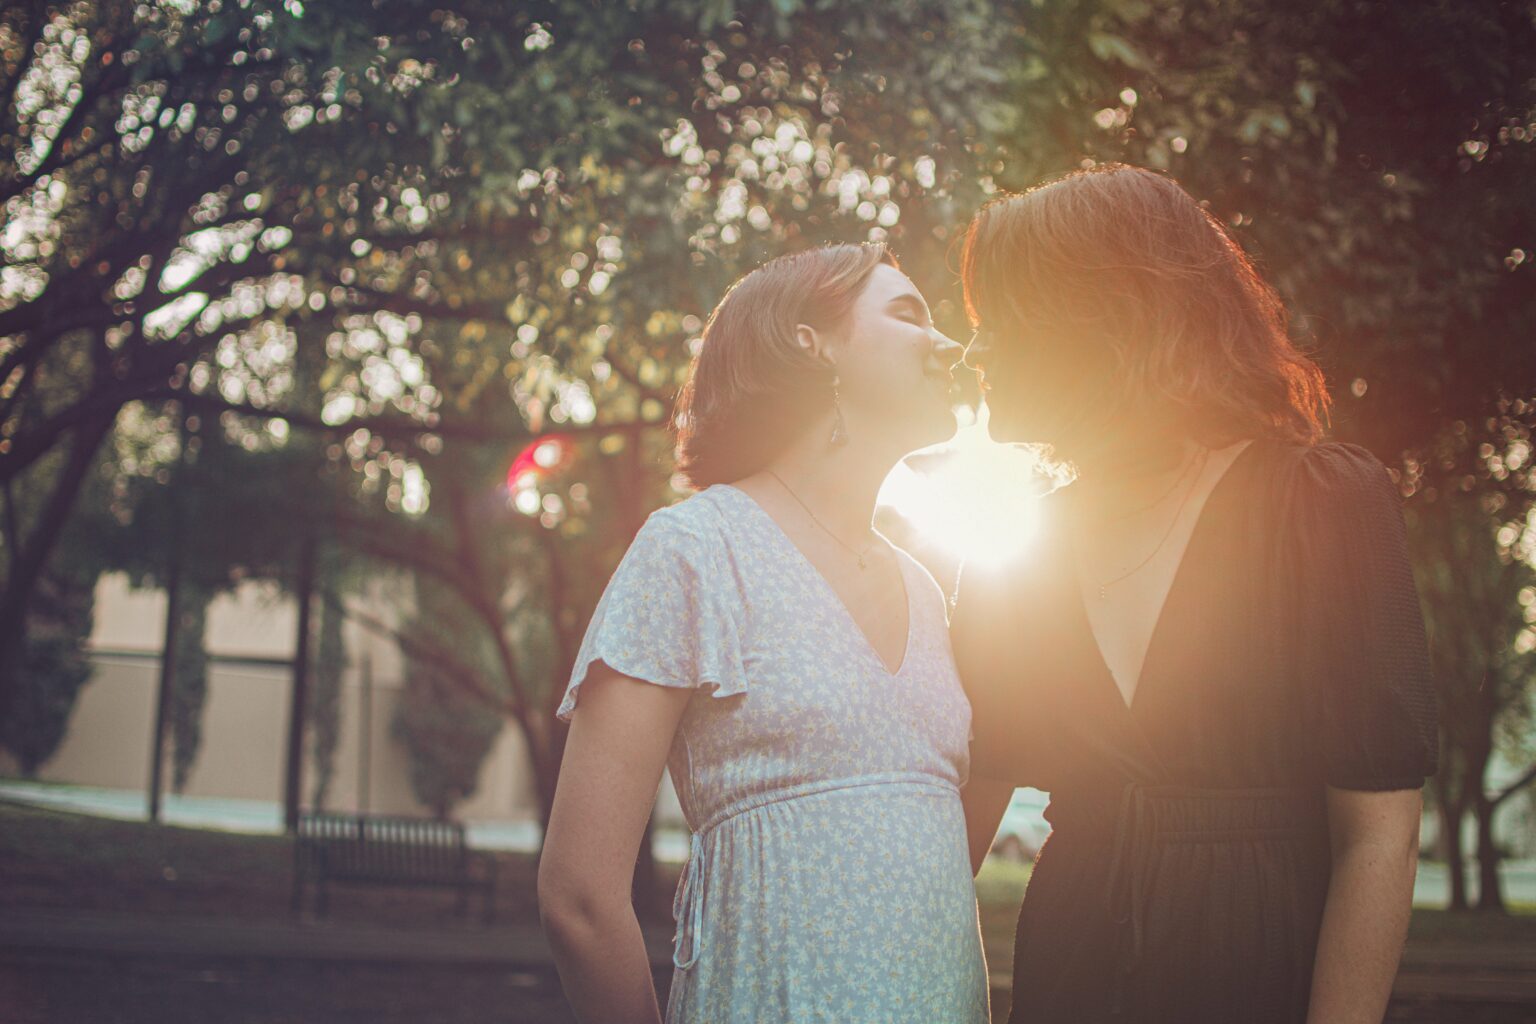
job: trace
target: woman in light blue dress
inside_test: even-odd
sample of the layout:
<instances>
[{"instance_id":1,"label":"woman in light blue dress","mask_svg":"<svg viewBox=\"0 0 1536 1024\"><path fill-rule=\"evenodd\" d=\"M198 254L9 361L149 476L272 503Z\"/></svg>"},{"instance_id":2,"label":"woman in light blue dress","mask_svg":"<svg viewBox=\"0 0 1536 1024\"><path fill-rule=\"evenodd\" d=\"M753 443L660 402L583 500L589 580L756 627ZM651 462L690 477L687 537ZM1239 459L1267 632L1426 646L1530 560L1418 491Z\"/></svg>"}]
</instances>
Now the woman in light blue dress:
<instances>
[{"instance_id":1,"label":"woman in light blue dress","mask_svg":"<svg viewBox=\"0 0 1536 1024\"><path fill-rule=\"evenodd\" d=\"M970 710L952 665L942 593L923 567L871 530L879 484L902 454L945 439L953 430L950 371L960 348L933 328L924 300L882 246L827 246L768 263L739 281L713 313L678 410L679 466L699 492L650 516L606 588L581 647L559 715L572 725L540 867L540 906L568 997L584 1024L661 1019L628 885L663 766L670 772L691 831L690 851L674 901L676 928L667 1022L984 1024L988 1017L988 989L960 796L969 763Z\"/></svg>"}]
</instances>

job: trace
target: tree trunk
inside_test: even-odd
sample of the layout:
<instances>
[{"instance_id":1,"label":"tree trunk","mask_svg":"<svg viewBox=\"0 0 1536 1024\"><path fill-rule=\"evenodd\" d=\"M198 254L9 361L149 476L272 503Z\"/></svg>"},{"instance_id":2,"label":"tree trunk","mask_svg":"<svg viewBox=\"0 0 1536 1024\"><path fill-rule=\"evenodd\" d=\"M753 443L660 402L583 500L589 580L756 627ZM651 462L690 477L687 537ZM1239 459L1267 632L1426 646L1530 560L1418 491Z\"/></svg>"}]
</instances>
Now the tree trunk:
<instances>
[{"instance_id":1,"label":"tree trunk","mask_svg":"<svg viewBox=\"0 0 1536 1024\"><path fill-rule=\"evenodd\" d=\"M1449 909L1456 911L1467 911L1470 907L1466 877L1466 860L1460 834L1461 824L1465 817L1465 808L1458 803L1455 813L1455 824L1456 832L1450 840L1449 855L1447 859L1447 866L1450 883L1450 894Z\"/></svg>"},{"instance_id":2,"label":"tree trunk","mask_svg":"<svg viewBox=\"0 0 1536 1024\"><path fill-rule=\"evenodd\" d=\"M1493 800L1481 795L1473 805L1477 821L1478 842L1477 853L1479 873L1479 899L1477 908L1480 912L1495 913L1506 913L1499 873L1500 854L1494 836L1494 816L1497 806Z\"/></svg>"},{"instance_id":3,"label":"tree trunk","mask_svg":"<svg viewBox=\"0 0 1536 1024\"><path fill-rule=\"evenodd\" d=\"M301 544L296 591L298 606L296 646L293 664L284 800L284 817L286 830L291 834L298 830L302 792L303 751L308 703L308 695L310 614L313 600L316 554L316 543L313 537L305 537Z\"/></svg>"},{"instance_id":4,"label":"tree trunk","mask_svg":"<svg viewBox=\"0 0 1536 1024\"><path fill-rule=\"evenodd\" d=\"M1436 778L1439 814L1441 823L1439 841L1441 857L1447 865L1449 882L1449 910L1464 911L1469 909L1461 831L1466 812L1466 803L1458 787L1450 779L1450 766L1445 766Z\"/></svg>"},{"instance_id":5,"label":"tree trunk","mask_svg":"<svg viewBox=\"0 0 1536 1024\"><path fill-rule=\"evenodd\" d=\"M7 559L8 572L0 602L0 722L8 717L14 695L14 682L24 644L26 613L34 590L48 560L62 535L69 516L102 441L115 423L117 409L84 422L76 428L62 468L23 548L9 552Z\"/></svg>"},{"instance_id":6,"label":"tree trunk","mask_svg":"<svg viewBox=\"0 0 1536 1024\"><path fill-rule=\"evenodd\" d=\"M1490 712L1487 726L1478 732L1464 750L1465 772L1463 779L1463 796L1476 821L1478 835L1477 858L1479 870L1479 893L1477 909L1494 912L1503 912L1503 904L1498 872L1499 855L1493 837L1493 812L1495 805L1485 792L1485 782L1488 764L1492 756L1492 716Z\"/></svg>"},{"instance_id":7,"label":"tree trunk","mask_svg":"<svg viewBox=\"0 0 1536 1024\"><path fill-rule=\"evenodd\" d=\"M160 823L165 761L165 744L172 694L177 682L180 630L182 625L181 602L181 560L179 538L173 531L171 550L167 553L168 561L165 586L166 616L151 747L148 813L148 820L153 823Z\"/></svg>"}]
</instances>

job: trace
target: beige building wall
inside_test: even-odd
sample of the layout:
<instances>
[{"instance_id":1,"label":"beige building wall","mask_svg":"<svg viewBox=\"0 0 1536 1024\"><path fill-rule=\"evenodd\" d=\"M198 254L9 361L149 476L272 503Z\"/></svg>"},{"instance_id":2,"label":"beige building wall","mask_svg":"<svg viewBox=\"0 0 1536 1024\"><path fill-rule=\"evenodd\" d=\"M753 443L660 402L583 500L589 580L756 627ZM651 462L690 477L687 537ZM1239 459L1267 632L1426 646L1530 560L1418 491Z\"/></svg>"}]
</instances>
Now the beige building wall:
<instances>
[{"instance_id":1,"label":"beige building wall","mask_svg":"<svg viewBox=\"0 0 1536 1024\"><path fill-rule=\"evenodd\" d=\"M282 799L291 676L287 661L292 657L296 620L296 605L274 588L253 582L217 599L208 612L208 650L212 658L201 751L184 790L188 796L228 797L276 802ZM150 747L166 603L161 591L131 591L123 575L111 574L99 580L91 646L96 675L81 693L59 751L38 773L45 780L142 791L148 788ZM365 664L371 680L371 734L367 809L375 813L426 814L411 792L407 752L389 733L406 668L395 645L350 621L344 633L350 662L342 684L340 733L327 806L339 810L361 810L364 770L360 760L364 746ZM510 724L500 735L484 765L477 794L457 808L457 815L468 820L518 820L536 817L536 806L520 734ZM370 614L389 622L398 612L377 589L366 601ZM309 804L314 784L313 760L306 757L304 799Z\"/></svg>"}]
</instances>

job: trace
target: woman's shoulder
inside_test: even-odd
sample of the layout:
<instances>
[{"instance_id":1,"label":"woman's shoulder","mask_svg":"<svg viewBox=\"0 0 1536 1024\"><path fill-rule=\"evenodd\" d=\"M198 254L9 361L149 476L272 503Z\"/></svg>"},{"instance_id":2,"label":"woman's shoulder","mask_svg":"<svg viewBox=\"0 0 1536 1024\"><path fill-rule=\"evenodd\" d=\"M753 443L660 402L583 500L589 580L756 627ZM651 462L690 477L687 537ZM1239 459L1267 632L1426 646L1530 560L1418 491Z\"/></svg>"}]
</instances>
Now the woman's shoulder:
<instances>
[{"instance_id":1,"label":"woman's shoulder","mask_svg":"<svg viewBox=\"0 0 1536 1024\"><path fill-rule=\"evenodd\" d=\"M1273 476L1295 499L1339 507L1388 505L1396 508L1401 499L1396 479L1380 459L1363 446L1349 442L1326 441L1313 444L1279 443L1274 445L1277 472Z\"/></svg>"},{"instance_id":2,"label":"woman's shoulder","mask_svg":"<svg viewBox=\"0 0 1536 1024\"><path fill-rule=\"evenodd\" d=\"M632 541L629 557L639 562L690 569L693 575L713 579L730 575L738 559L739 509L733 505L731 496L723 485L716 485L651 512Z\"/></svg>"},{"instance_id":3,"label":"woman's shoulder","mask_svg":"<svg viewBox=\"0 0 1536 1024\"><path fill-rule=\"evenodd\" d=\"M655 542L692 544L708 546L723 543L728 514L723 505L726 498L722 484L696 492L677 502L658 508L649 514L640 533Z\"/></svg>"}]
</instances>

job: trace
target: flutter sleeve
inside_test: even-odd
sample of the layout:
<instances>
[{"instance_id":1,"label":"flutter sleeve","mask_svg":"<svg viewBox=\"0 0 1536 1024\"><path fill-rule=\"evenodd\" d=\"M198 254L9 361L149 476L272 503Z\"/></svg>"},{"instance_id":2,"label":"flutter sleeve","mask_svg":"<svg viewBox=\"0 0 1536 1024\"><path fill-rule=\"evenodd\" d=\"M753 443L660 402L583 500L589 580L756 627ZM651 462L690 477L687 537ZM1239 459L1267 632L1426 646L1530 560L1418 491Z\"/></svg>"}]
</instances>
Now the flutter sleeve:
<instances>
[{"instance_id":1,"label":"flutter sleeve","mask_svg":"<svg viewBox=\"0 0 1536 1024\"><path fill-rule=\"evenodd\" d=\"M1327 783L1343 789L1377 791L1418 788L1437 768L1437 706L1421 608L1410 565L1401 496L1384 466L1365 449L1353 445L1326 443L1307 450L1300 456L1291 483L1294 592L1303 629L1295 640L1304 650Z\"/></svg>"},{"instance_id":2,"label":"flutter sleeve","mask_svg":"<svg viewBox=\"0 0 1536 1024\"><path fill-rule=\"evenodd\" d=\"M741 646L742 606L733 575L722 563L725 555L720 537L694 521L697 517L676 506L654 512L642 526L603 592L581 644L557 717L569 722L578 703L581 689L594 663L601 662L620 674L660 686L683 688L711 688L716 698L746 693L747 686Z\"/></svg>"}]
</instances>

